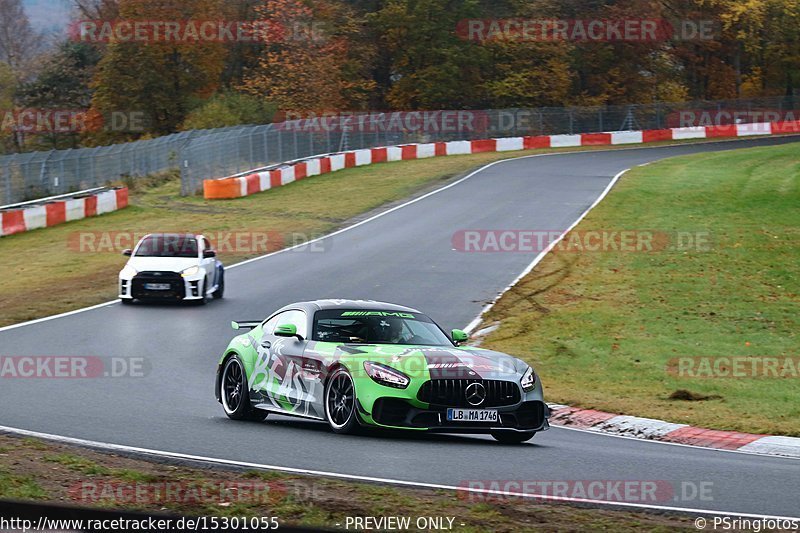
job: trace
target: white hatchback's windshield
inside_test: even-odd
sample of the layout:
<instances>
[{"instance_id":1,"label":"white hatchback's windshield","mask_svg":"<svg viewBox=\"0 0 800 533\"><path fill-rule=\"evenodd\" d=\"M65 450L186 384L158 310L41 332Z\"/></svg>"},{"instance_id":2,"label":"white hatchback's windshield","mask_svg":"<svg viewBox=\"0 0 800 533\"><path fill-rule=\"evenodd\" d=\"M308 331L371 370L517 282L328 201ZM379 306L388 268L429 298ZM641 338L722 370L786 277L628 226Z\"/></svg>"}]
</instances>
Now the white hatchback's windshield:
<instances>
[{"instance_id":1,"label":"white hatchback's windshield","mask_svg":"<svg viewBox=\"0 0 800 533\"><path fill-rule=\"evenodd\" d=\"M194 258L198 256L198 245L195 237L183 235L166 235L152 235L143 239L136 250L135 256L140 257L165 257Z\"/></svg>"},{"instance_id":2,"label":"white hatchback's windshield","mask_svg":"<svg viewBox=\"0 0 800 533\"><path fill-rule=\"evenodd\" d=\"M389 311L337 310L321 310L316 313L314 320L313 340L325 342L345 343L426 345L437 346L452 345L449 339L429 317L416 313Z\"/></svg>"}]
</instances>

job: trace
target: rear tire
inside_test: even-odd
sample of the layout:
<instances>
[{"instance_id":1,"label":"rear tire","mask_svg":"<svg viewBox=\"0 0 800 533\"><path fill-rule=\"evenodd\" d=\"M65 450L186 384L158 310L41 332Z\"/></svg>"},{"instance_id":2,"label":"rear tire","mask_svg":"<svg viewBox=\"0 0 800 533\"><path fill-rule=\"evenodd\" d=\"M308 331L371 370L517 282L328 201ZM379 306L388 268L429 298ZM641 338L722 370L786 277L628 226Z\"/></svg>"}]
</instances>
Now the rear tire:
<instances>
[{"instance_id":1,"label":"rear tire","mask_svg":"<svg viewBox=\"0 0 800 533\"><path fill-rule=\"evenodd\" d=\"M235 420L243 420L262 421L267 418L269 412L253 408L250 401L248 384L243 364L237 356L232 356L225 363L220 382L220 398L225 412L228 417Z\"/></svg>"},{"instance_id":2,"label":"rear tire","mask_svg":"<svg viewBox=\"0 0 800 533\"><path fill-rule=\"evenodd\" d=\"M520 432L499 430L497 431L492 431L491 434L498 442L505 444L519 444L528 441L534 437L536 433L535 431Z\"/></svg>"},{"instance_id":3,"label":"rear tire","mask_svg":"<svg viewBox=\"0 0 800 533\"><path fill-rule=\"evenodd\" d=\"M360 428L357 411L357 402L354 381L349 372L345 368L339 367L333 374L326 385L324 399L326 421L333 432L339 434L356 434Z\"/></svg>"},{"instance_id":4,"label":"rear tire","mask_svg":"<svg viewBox=\"0 0 800 533\"><path fill-rule=\"evenodd\" d=\"M132 305L134 301L134 299L132 298L120 298L122 305Z\"/></svg>"}]
</instances>

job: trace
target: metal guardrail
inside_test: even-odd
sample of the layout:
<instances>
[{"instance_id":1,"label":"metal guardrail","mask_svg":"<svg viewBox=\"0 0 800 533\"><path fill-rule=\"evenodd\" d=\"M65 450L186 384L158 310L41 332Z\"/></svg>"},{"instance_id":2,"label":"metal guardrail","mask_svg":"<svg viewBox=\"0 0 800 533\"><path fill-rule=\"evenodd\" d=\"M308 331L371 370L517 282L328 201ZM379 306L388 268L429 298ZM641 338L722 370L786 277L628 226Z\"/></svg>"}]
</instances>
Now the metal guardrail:
<instances>
[{"instance_id":1,"label":"metal guardrail","mask_svg":"<svg viewBox=\"0 0 800 533\"><path fill-rule=\"evenodd\" d=\"M110 187L97 187L80 191L42 198L14 204L0 205L0 211L16 209L33 206L40 205L59 200L79 198L111 189Z\"/></svg>"}]
</instances>

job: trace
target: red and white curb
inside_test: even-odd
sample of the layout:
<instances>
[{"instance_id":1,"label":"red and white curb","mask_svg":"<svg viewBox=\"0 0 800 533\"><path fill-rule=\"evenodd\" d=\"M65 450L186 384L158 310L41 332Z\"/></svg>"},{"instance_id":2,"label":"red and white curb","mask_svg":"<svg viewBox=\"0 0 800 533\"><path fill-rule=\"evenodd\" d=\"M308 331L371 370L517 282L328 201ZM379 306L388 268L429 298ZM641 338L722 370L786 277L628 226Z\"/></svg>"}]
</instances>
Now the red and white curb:
<instances>
[{"instance_id":1,"label":"red and white curb","mask_svg":"<svg viewBox=\"0 0 800 533\"><path fill-rule=\"evenodd\" d=\"M413 144L349 151L337 154L313 157L272 170L255 171L232 177L204 180L204 195L206 199L225 199L242 197L285 185L309 177L354 167L386 162L419 159L442 156L569 147L628 145L677 140L730 138L790 134L800 132L800 121L784 121L771 123L760 123L653 130L503 138L468 141L460 141Z\"/></svg>"},{"instance_id":2,"label":"red and white curb","mask_svg":"<svg viewBox=\"0 0 800 533\"><path fill-rule=\"evenodd\" d=\"M115 211L128 206L128 187L122 187L114 189L101 191L90 195L80 196L31 205L8 209L0 211L0 237L57 225L66 222L77 220Z\"/></svg>"},{"instance_id":3,"label":"red and white curb","mask_svg":"<svg viewBox=\"0 0 800 533\"><path fill-rule=\"evenodd\" d=\"M614 414L590 409L581 409L559 404L550 404L551 414L550 421L552 425L584 429L604 433L679 444L768 455L800 458L800 438L790 437L752 434L730 431L706 429L654 419Z\"/></svg>"}]
</instances>

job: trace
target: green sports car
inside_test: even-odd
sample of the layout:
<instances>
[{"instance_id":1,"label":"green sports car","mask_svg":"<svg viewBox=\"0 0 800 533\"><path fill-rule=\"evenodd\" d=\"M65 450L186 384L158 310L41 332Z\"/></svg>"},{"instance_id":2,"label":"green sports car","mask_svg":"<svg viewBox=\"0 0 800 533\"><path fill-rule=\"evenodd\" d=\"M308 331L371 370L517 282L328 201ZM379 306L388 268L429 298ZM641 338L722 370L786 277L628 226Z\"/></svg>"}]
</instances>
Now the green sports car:
<instances>
[{"instance_id":1,"label":"green sports car","mask_svg":"<svg viewBox=\"0 0 800 533\"><path fill-rule=\"evenodd\" d=\"M233 419L263 420L271 413L325 420L335 433L350 433L369 427L452 433L488 433L502 443L519 443L531 439L536 432L548 429L549 410L543 399L542 386L534 370L525 362L501 353L460 345L469 339L463 331L455 330L448 337L435 322L415 309L381 302L345 300L322 300L290 304L261 321L232 322L234 330L250 329L232 340L218 363L215 393L227 416Z\"/></svg>"}]
</instances>

